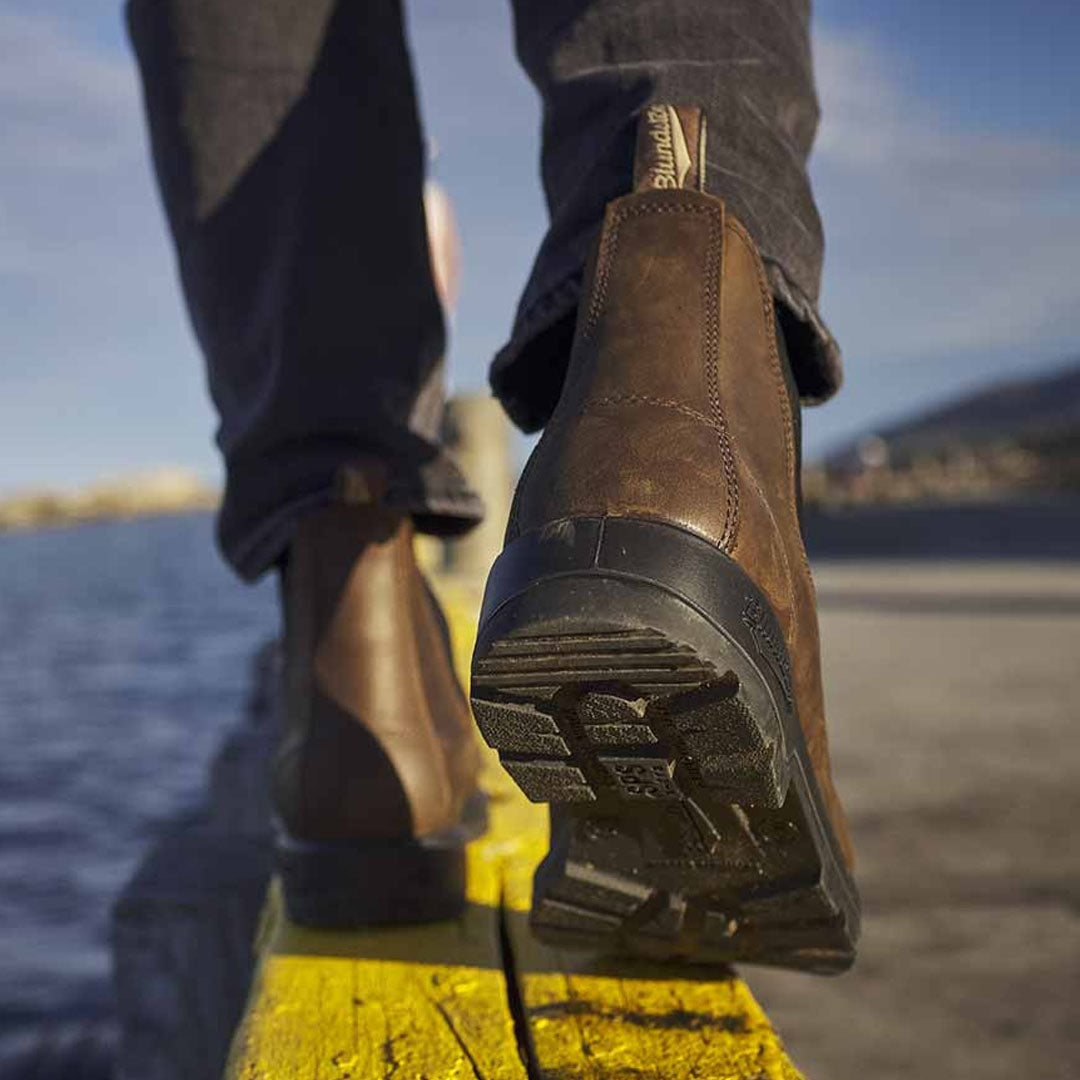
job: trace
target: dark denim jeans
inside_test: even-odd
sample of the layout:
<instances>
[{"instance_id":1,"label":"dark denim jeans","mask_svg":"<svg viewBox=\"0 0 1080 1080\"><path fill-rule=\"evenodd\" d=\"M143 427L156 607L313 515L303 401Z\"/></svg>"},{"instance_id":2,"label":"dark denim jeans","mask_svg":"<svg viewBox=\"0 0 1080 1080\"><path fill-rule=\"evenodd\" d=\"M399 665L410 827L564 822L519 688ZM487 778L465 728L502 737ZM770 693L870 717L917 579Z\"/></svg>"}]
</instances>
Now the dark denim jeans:
<instances>
[{"instance_id":1,"label":"dark denim jeans","mask_svg":"<svg viewBox=\"0 0 1080 1080\"><path fill-rule=\"evenodd\" d=\"M423 531L452 534L477 520L482 507L440 444L444 325L430 270L422 205L424 154L399 0L129 0L128 21L141 68L156 168L176 245L189 311L207 362L228 476L218 535L226 557L243 577L254 578L281 556L297 517L349 490L411 511ZM826 398L839 383L839 353L816 312L822 251L821 229L804 167L818 120L809 46L809 0L514 0L517 51L544 102L543 177L551 218L508 343L492 364L491 384L513 419L527 431L544 425L561 390L587 251L608 201L630 189L636 116L651 101L701 106L709 119L707 185L748 226L765 259L801 392L808 401Z\"/></svg>"}]
</instances>

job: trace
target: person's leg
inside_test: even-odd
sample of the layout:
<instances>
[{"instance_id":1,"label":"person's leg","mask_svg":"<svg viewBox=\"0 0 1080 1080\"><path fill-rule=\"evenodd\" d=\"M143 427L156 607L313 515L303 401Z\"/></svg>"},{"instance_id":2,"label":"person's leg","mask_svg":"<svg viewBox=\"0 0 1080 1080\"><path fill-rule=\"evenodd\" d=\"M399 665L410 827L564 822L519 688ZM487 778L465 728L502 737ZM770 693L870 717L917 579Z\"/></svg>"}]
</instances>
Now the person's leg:
<instances>
[{"instance_id":1,"label":"person's leg","mask_svg":"<svg viewBox=\"0 0 1080 1080\"><path fill-rule=\"evenodd\" d=\"M763 962L820 971L839 971L851 963L860 918L845 820L832 784L826 742L814 596L799 521L799 387L807 397L824 393L835 381L830 341L813 313L822 243L803 165L817 117L809 65L808 10L802 0L555 0L547 5L518 0L518 48L545 98L544 175L553 218L511 343L494 364L493 383L520 424L547 427L518 484L503 552L489 578L473 664L473 708L484 735L528 797L553 804L551 850L536 874L532 926L549 941L675 959Z\"/></svg>"},{"instance_id":2,"label":"person's leg","mask_svg":"<svg viewBox=\"0 0 1080 1080\"><path fill-rule=\"evenodd\" d=\"M562 384L587 255L598 234L606 203L630 189L638 115L648 102L698 105L706 111L708 124L706 188L723 199L751 233L760 250L790 346L802 399L821 400L835 391L840 379L840 352L816 311L823 249L821 228L805 166L818 121L809 39L810 0L731 0L722 4L698 0L514 0L517 51L543 102L542 176L552 222L521 300L511 339L492 365L492 385L514 419L527 431L540 428L553 410Z\"/></svg>"},{"instance_id":3,"label":"person's leg","mask_svg":"<svg viewBox=\"0 0 1080 1080\"><path fill-rule=\"evenodd\" d=\"M220 417L218 437L228 474L218 536L226 557L243 577L255 577L281 556L300 516L339 497L376 501L411 513L422 530L453 533L479 518L480 505L441 450L443 318L431 275L423 209L424 154L399 0L367 0L363 3L212 0L133 0L128 9L130 29L142 70L155 163L176 246L188 309L207 362L210 391Z\"/></svg>"},{"instance_id":4,"label":"person's leg","mask_svg":"<svg viewBox=\"0 0 1080 1080\"><path fill-rule=\"evenodd\" d=\"M280 569L284 623L283 733L273 774L279 862L289 913L307 924L340 925L449 916L464 904L463 847L475 827L477 757L468 709L453 672L445 626L413 558L412 531L455 532L479 518L480 505L441 448L443 318L431 271L423 206L423 150L399 0L131 0L128 19L143 75L154 156L192 321L206 358L228 478L218 534L225 556L242 576L252 579L273 565Z\"/></svg>"}]
</instances>

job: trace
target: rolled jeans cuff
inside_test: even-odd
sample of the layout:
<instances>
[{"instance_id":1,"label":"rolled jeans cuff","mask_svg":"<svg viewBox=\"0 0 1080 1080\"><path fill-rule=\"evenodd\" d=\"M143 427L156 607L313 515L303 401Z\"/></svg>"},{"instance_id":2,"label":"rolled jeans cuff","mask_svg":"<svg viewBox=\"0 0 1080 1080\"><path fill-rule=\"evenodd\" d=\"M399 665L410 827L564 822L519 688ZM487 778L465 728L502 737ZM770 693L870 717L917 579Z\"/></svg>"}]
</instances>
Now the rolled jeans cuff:
<instances>
[{"instance_id":1,"label":"rolled jeans cuff","mask_svg":"<svg viewBox=\"0 0 1080 1080\"><path fill-rule=\"evenodd\" d=\"M276 469L268 470L262 458L246 477L243 464L232 466L218 522L218 544L227 561L244 580L253 581L281 560L293 538L296 524L302 517L333 504L381 506L411 515L417 532L443 537L462 535L483 519L484 502L468 485L459 468L447 451L439 449L430 459L406 465L362 454L343 454L330 464L282 456ZM231 495L236 487L243 491L243 501Z\"/></svg>"},{"instance_id":2,"label":"rolled jeans cuff","mask_svg":"<svg viewBox=\"0 0 1080 1080\"><path fill-rule=\"evenodd\" d=\"M515 424L525 432L537 431L547 423L557 403L565 377L583 285L582 269L565 277L540 294L540 299L517 316L509 342L497 353L490 371L491 388ZM812 301L795 285L778 261L764 257L764 265L801 398L804 404L819 404L834 395L842 384L842 357L838 344Z\"/></svg>"}]
</instances>

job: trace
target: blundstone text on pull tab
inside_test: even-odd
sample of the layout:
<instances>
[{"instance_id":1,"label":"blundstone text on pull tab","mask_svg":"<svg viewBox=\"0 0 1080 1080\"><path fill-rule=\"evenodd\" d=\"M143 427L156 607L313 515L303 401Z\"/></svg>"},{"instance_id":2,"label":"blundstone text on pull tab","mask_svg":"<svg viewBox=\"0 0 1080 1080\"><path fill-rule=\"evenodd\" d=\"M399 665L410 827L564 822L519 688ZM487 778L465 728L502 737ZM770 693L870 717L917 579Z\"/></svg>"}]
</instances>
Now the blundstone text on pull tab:
<instances>
[{"instance_id":1,"label":"blundstone text on pull tab","mask_svg":"<svg viewBox=\"0 0 1080 1080\"><path fill-rule=\"evenodd\" d=\"M639 122L634 173L634 190L673 189L704 191L706 117L700 108L653 104L646 107Z\"/></svg>"}]
</instances>

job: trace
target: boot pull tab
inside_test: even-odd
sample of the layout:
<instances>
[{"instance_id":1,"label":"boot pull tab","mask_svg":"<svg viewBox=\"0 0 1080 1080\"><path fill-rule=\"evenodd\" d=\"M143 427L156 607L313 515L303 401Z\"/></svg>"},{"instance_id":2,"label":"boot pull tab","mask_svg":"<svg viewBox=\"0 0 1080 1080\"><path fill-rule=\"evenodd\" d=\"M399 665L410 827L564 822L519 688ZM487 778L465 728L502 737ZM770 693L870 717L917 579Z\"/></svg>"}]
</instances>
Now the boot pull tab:
<instances>
[{"instance_id":1,"label":"boot pull tab","mask_svg":"<svg viewBox=\"0 0 1080 1080\"><path fill-rule=\"evenodd\" d=\"M700 108L689 106L676 106L656 103L644 107L639 120L634 168L634 192L658 189L678 189L704 191L706 124L706 116Z\"/></svg>"}]
</instances>

